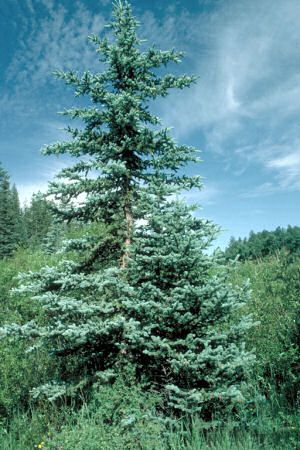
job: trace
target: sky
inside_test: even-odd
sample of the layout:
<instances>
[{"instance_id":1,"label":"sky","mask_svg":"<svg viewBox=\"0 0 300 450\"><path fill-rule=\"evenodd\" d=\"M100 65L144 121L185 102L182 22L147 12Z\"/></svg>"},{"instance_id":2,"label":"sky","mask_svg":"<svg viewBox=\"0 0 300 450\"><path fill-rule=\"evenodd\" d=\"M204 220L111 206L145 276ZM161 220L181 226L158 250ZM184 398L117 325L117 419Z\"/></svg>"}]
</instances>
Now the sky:
<instances>
[{"instance_id":1,"label":"sky","mask_svg":"<svg viewBox=\"0 0 300 450\"><path fill-rule=\"evenodd\" d=\"M153 107L179 143L192 145L201 150L202 163L186 171L203 176L204 189L186 194L186 200L200 202L199 215L214 221L222 229L215 245L225 246L231 236L244 237L251 231L272 230L278 226L299 225L300 215L300 0L131 0L133 10L141 24L139 31L140 36L161 49L175 48L184 51L186 56L177 71L199 76L198 83L187 90L171 92L169 97L158 101ZM66 160L40 155L41 146L65 139L64 121L58 112L79 104L71 89L52 76L53 70L64 69L101 71L94 48L87 38L91 33L103 36L105 23L110 19L112 2L108 0L8 0L0 2L0 90L0 161L16 185L23 203L30 200L32 193L46 189L48 183L65 164Z\"/></svg>"}]
</instances>

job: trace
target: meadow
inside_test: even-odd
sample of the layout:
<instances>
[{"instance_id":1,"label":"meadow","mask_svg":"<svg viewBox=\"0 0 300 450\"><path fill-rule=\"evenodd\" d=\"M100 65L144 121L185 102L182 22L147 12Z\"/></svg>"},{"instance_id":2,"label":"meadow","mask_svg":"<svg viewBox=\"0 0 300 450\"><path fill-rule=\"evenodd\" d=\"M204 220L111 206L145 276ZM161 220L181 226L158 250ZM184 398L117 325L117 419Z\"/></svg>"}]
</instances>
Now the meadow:
<instances>
[{"instance_id":1,"label":"meadow","mask_svg":"<svg viewBox=\"0 0 300 450\"><path fill-rule=\"evenodd\" d=\"M160 397L158 393L147 390L143 384L137 385L130 372L124 373L112 384L95 386L88 395L83 392L81 398L73 402L69 400L53 402L34 400L29 393L37 385L55 375L56 367L45 349L33 353L26 353L25 346L21 341L18 345L2 340L0 344L0 377L1 381L0 402L1 422L0 449L21 450L39 448L55 450L116 449L212 449L219 450L252 449L299 449L300 433L299 392L299 325L298 320L300 284L299 279L300 261L298 257L292 258L284 251L260 260L247 260L238 264L232 271L232 282L239 285L249 278L252 291L251 300L244 307L259 323L248 333L247 346L256 353L256 361L248 381L251 386L253 401L240 409L235 417L227 417L222 424L208 426L195 416L177 419L171 424L165 421L160 412ZM16 283L16 277L19 272L36 269L42 266L56 264L61 257L59 253L48 254L38 248L18 249L13 257L0 261L0 272L1 322L26 321L37 314L36 306L25 296L11 296L10 291Z\"/></svg>"}]
</instances>

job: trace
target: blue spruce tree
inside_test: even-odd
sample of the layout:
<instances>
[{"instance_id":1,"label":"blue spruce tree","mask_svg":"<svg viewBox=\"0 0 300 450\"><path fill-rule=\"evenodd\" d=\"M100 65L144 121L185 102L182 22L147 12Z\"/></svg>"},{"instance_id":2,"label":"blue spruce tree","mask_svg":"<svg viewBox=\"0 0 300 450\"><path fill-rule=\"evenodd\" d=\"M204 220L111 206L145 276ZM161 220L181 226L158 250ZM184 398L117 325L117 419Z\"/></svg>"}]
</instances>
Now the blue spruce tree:
<instances>
[{"instance_id":1,"label":"blue spruce tree","mask_svg":"<svg viewBox=\"0 0 300 450\"><path fill-rule=\"evenodd\" d=\"M155 386L159 386L165 394L167 403L173 409L186 413L199 413L207 420L212 420L216 413L236 407L238 403L245 401L242 388L246 370L252 360L252 355L247 351L242 343L243 336L252 325L251 317L244 317L237 323L232 322L232 313L245 302L249 293L246 289L234 290L228 282L229 268L223 267L220 255L209 256L207 250L216 233L215 227L210 223L197 218L193 213L194 208L179 200L162 199L160 186L160 193L150 208L148 201L145 223L135 229L125 277L132 290L123 303L127 318L122 346L124 351L133 360L139 374L144 374Z\"/></svg>"},{"instance_id":2,"label":"blue spruce tree","mask_svg":"<svg viewBox=\"0 0 300 450\"><path fill-rule=\"evenodd\" d=\"M229 325L230 316L247 298L247 292L234 290L227 281L227 273L220 265L217 256L208 256L206 250L217 231L214 225L195 217L192 209L176 198L184 190L201 187L200 178L182 174L182 167L198 160L195 149L175 142L169 132L149 110L149 102L159 97L165 97L171 89L188 87L197 80L192 76L161 75L161 68L172 62L179 63L183 55L173 50L162 51L152 47L144 51L137 35L138 23L132 14L130 6L125 0L114 4L113 19L109 26L114 39L91 37L101 61L106 64L106 71L99 73L58 72L57 76L74 87L77 96L88 95L92 103L89 107L67 109L64 114L83 121L83 128L67 127L72 139L45 147L44 154L67 154L77 159L73 166L62 170L56 181L50 184L49 195L55 198L56 217L65 222L102 223L106 231L104 236L90 234L64 243L65 254L76 251L77 257L66 259L55 267L45 267L36 273L23 274L17 292L27 292L44 307L45 322L32 321L23 325L11 324L4 327L1 332L12 337L29 338L33 349L40 345L50 347L53 356L62 362L59 379L36 389L35 396L43 393L52 399L98 380L109 380L121 363L130 362L135 368L137 377L145 376L152 385L164 393L167 408L183 412L198 412L209 419L213 412L243 400L241 387L252 355L245 351L241 338L251 324L247 318L234 325Z\"/></svg>"}]
</instances>

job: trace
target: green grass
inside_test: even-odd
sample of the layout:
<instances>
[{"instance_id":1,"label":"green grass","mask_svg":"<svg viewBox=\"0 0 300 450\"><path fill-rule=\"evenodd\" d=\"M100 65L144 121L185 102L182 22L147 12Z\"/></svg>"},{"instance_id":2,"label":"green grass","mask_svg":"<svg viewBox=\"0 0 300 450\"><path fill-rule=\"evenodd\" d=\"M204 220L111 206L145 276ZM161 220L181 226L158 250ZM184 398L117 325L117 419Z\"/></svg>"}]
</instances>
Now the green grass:
<instances>
[{"instance_id":1,"label":"green grass","mask_svg":"<svg viewBox=\"0 0 300 450\"><path fill-rule=\"evenodd\" d=\"M244 427L238 429L228 424L222 428L207 432L203 431L200 422L195 418L189 426L183 422L178 429L165 434L156 433L154 429L150 432L148 427L139 430L138 434L132 429L109 427L98 419L97 414L89 417L78 414L76 424L73 418L65 419L65 425L61 426L56 429L51 425L48 430L43 429L39 415L35 415L30 421L24 416L16 417L9 432L2 429L0 437L0 450L28 450L38 448L39 443L46 450L123 450L127 449L136 450L179 450L183 449L192 450L210 449L215 450L299 450L300 434L300 416L290 417L290 424L285 425L281 419L262 423L264 429L248 430Z\"/></svg>"},{"instance_id":2,"label":"green grass","mask_svg":"<svg viewBox=\"0 0 300 450\"><path fill-rule=\"evenodd\" d=\"M289 409L289 405L273 390L269 399L264 399L257 390L252 406L246 411L241 410L235 419L229 416L222 426L206 429L207 425L197 417L175 421L172 425L168 425L157 412L160 406L160 397L131 382L121 377L112 385L98 386L89 401L83 403L80 409L64 405L58 407L41 405L24 414L19 413L9 422L0 428L0 450L28 450L36 448L40 444L44 450L200 450L300 450L300 410Z\"/></svg>"},{"instance_id":3,"label":"green grass","mask_svg":"<svg viewBox=\"0 0 300 450\"><path fill-rule=\"evenodd\" d=\"M157 412L161 410L159 396L144 389L130 380L127 373L125 383L121 379L113 385L97 386L89 399L82 402L81 408L64 405L31 404L29 393L30 389L44 381L55 367L45 351L34 354L25 354L25 345L0 341L0 450L34 450L40 445L45 450L205 450L300 450L300 437L299 382L299 348L296 334L295 317L299 307L300 289L299 272L300 260L287 264L282 260L274 257L264 260L241 263L233 276L233 283L241 284L247 277L251 279L253 292L251 302L244 308L261 322L248 336L248 348L256 347L257 362L250 379L253 389L248 410L239 412L239 425L231 418L224 420L224 426L205 431L202 422L195 417L191 420L182 420L173 428L168 427ZM36 270L43 265L55 263L59 255L45 255L40 251L20 250L15 258L0 262L0 322L26 321L36 314L38 308L27 296L9 297L9 290L14 286L17 273L31 269Z\"/></svg>"}]
</instances>

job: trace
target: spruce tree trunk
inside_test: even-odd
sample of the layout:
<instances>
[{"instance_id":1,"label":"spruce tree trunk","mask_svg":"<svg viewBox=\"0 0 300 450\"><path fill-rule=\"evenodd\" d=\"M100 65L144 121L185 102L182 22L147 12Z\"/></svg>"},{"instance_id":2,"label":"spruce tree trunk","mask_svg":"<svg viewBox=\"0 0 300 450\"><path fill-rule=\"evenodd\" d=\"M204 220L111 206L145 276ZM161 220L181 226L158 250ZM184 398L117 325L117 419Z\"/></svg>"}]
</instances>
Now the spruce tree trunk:
<instances>
[{"instance_id":1,"label":"spruce tree trunk","mask_svg":"<svg viewBox=\"0 0 300 450\"><path fill-rule=\"evenodd\" d=\"M131 244L133 228L133 216L132 212L131 195L130 188L128 185L127 189L126 202L125 200L124 210L125 222L126 228L124 246L124 251L121 260L121 268L126 268L127 264L127 260L129 256L129 248Z\"/></svg>"}]
</instances>

